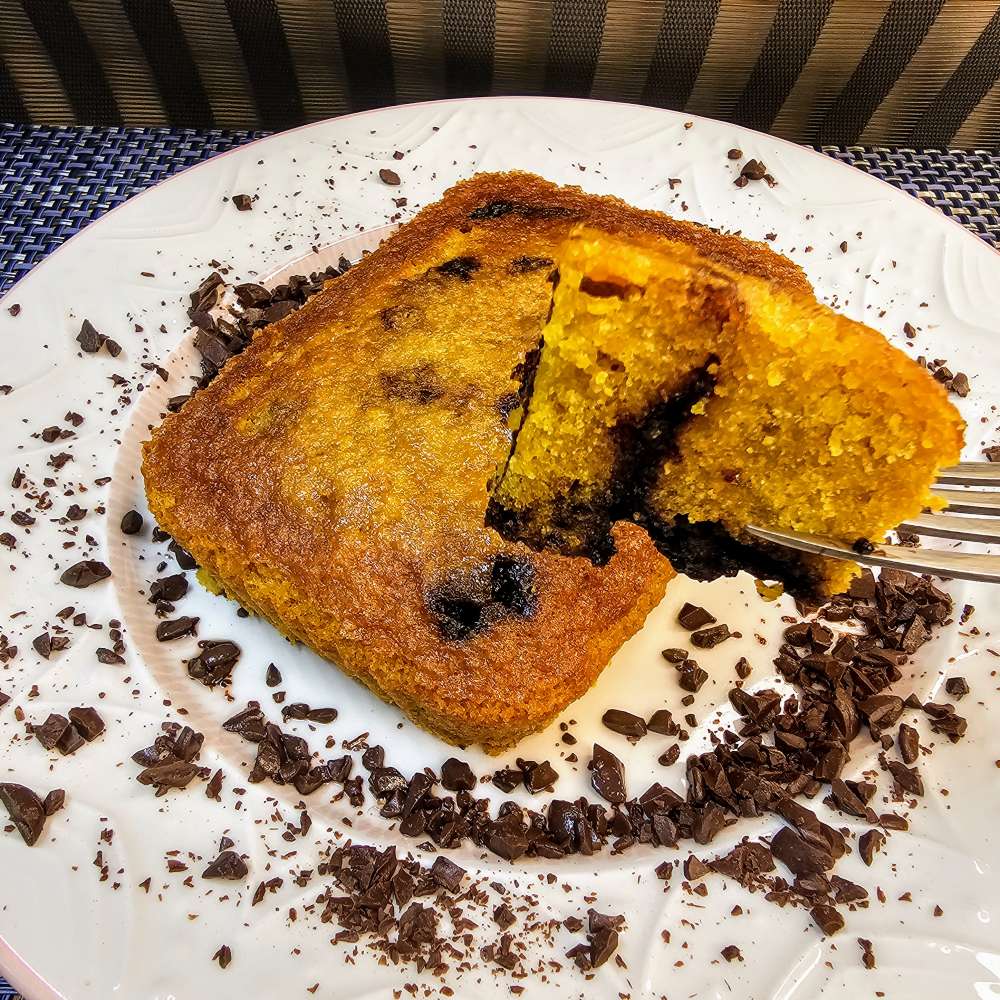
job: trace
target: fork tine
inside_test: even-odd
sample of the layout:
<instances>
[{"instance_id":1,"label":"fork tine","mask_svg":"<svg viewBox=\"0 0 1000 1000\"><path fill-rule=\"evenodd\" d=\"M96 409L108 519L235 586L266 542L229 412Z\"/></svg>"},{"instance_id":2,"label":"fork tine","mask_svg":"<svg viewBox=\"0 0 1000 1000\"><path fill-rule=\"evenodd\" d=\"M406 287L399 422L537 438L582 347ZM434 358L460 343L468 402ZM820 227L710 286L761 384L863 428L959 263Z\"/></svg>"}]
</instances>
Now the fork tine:
<instances>
[{"instance_id":1,"label":"fork tine","mask_svg":"<svg viewBox=\"0 0 1000 1000\"><path fill-rule=\"evenodd\" d=\"M986 517L952 516L945 514L922 514L901 523L899 527L917 534L976 542L993 543L1000 541L1000 520Z\"/></svg>"},{"instance_id":2,"label":"fork tine","mask_svg":"<svg viewBox=\"0 0 1000 1000\"><path fill-rule=\"evenodd\" d=\"M944 485L975 486L1000 486L1000 464L984 462L962 462L957 465L939 470L937 478L937 484Z\"/></svg>"},{"instance_id":3,"label":"fork tine","mask_svg":"<svg viewBox=\"0 0 1000 1000\"><path fill-rule=\"evenodd\" d=\"M931 493L947 502L947 512L1000 515L1000 492L988 490L965 490L933 488Z\"/></svg>"},{"instance_id":4,"label":"fork tine","mask_svg":"<svg viewBox=\"0 0 1000 1000\"><path fill-rule=\"evenodd\" d=\"M1000 557L979 554L925 549L919 550L883 544L867 555L858 554L848 546L834 540L813 535L780 532L748 526L747 530L758 538L799 550L873 566L887 566L910 571L955 579L966 579L1000 584Z\"/></svg>"}]
</instances>

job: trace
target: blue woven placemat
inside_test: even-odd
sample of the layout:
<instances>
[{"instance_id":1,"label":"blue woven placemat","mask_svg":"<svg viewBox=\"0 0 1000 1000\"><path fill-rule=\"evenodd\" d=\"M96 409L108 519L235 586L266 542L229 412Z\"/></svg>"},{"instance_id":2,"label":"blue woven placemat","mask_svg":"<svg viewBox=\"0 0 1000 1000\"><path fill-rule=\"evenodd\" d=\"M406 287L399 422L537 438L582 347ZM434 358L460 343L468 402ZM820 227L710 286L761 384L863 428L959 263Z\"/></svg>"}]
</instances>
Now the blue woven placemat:
<instances>
[{"instance_id":1,"label":"blue woven placemat","mask_svg":"<svg viewBox=\"0 0 1000 1000\"><path fill-rule=\"evenodd\" d=\"M0 294L76 231L125 199L180 170L266 133L180 130L161 128L67 128L0 126ZM872 147L822 147L823 152L880 178L936 206L991 243L1000 247L1000 153L983 151L943 151Z\"/></svg>"},{"instance_id":2,"label":"blue woven placemat","mask_svg":"<svg viewBox=\"0 0 1000 1000\"><path fill-rule=\"evenodd\" d=\"M134 194L191 165L266 134L244 131L203 131L157 128L61 128L0 125L0 294L78 230ZM820 147L824 153L881 178L945 212L992 245L1000 248L1000 153L984 151L950 151L873 147ZM0 976L0 1000L17 997Z\"/></svg>"}]
</instances>

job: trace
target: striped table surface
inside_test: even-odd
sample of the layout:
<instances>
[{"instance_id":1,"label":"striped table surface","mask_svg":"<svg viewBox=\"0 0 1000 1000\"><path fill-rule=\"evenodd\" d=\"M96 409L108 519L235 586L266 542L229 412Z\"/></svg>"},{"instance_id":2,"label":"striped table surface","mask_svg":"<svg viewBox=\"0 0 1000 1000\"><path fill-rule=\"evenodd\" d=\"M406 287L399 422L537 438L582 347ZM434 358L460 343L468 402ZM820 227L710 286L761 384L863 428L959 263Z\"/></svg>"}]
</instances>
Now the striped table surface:
<instances>
[{"instance_id":1,"label":"striped table surface","mask_svg":"<svg viewBox=\"0 0 1000 1000\"><path fill-rule=\"evenodd\" d=\"M78 230L136 193L189 166L266 134L246 131L184 130L161 128L65 128L0 125L0 295ZM871 174L940 209L993 246L1000 247L1000 152L894 148L823 146L823 153ZM0 1000L18 997L0 976Z\"/></svg>"}]
</instances>

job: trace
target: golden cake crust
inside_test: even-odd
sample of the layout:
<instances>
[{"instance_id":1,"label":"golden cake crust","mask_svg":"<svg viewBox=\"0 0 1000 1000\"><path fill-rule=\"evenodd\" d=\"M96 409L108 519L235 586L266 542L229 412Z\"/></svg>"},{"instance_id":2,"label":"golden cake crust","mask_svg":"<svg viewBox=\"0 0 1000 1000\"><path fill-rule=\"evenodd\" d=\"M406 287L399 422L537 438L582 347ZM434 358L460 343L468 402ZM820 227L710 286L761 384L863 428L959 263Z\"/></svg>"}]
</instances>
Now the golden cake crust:
<instances>
[{"instance_id":1,"label":"golden cake crust","mask_svg":"<svg viewBox=\"0 0 1000 1000\"><path fill-rule=\"evenodd\" d=\"M159 524L190 552L227 593L333 662L445 740L499 751L541 727L592 685L608 660L659 600L672 571L643 534L628 525L615 529L619 552L607 567L528 550L484 527L488 480L510 447L504 407L519 386L513 372L537 342L551 300L548 260L571 226L580 221L618 233L643 233L687 241L726 265L792 287L808 287L800 270L765 247L522 174L482 175L458 185L297 312L259 332L245 352L227 363L215 381L159 426L144 447L143 470L150 507Z\"/></svg>"}]
</instances>

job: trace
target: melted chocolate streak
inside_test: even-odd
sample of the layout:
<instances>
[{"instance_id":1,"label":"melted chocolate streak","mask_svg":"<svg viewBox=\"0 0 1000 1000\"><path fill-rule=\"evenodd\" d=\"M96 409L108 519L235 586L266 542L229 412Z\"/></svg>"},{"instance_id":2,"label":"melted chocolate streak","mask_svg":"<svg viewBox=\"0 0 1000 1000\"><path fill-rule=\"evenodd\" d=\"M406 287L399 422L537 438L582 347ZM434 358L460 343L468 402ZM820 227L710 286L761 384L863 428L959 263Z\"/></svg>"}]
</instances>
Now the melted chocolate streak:
<instances>
[{"instance_id":1,"label":"melted chocolate streak","mask_svg":"<svg viewBox=\"0 0 1000 1000\"><path fill-rule=\"evenodd\" d=\"M707 580L734 575L743 568L760 579L780 579L794 596L814 595L819 579L810 565L798 554L764 542L747 543L734 538L719 521L690 522L684 514L665 521L651 507L650 499L662 466L677 457L677 435L691 416L692 406L712 393L716 379L709 369L720 362L717 356L710 353L703 364L690 372L682 389L652 406L639 420L620 422L612 431L618 453L605 495L597 500L580 498L571 490L555 499L549 522L539 525L538 512L511 510L490 499L485 522L506 538L523 542L536 549L555 549L569 555L586 556L596 565L606 565L617 550L610 530L616 521L630 521L643 527L659 551L669 559L676 570L694 579ZM526 417L543 342L527 355L522 371L521 399ZM511 455L516 447L517 430L512 435Z\"/></svg>"}]
</instances>

